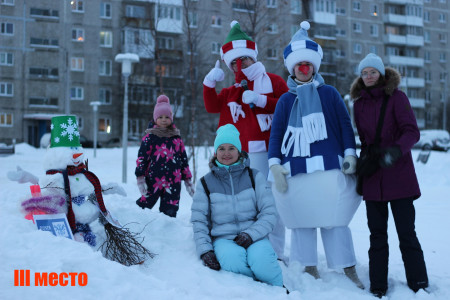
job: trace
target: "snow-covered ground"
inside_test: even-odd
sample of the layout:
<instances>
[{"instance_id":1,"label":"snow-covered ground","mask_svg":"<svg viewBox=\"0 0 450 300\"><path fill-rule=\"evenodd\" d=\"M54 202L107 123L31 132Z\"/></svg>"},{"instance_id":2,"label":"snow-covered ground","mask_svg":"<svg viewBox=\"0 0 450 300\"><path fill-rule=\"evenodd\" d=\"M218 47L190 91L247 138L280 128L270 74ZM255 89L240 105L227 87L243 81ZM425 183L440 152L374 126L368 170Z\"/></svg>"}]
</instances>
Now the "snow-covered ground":
<instances>
[{"instance_id":1,"label":"snow-covered ground","mask_svg":"<svg viewBox=\"0 0 450 300\"><path fill-rule=\"evenodd\" d=\"M93 158L93 149L84 149L89 161L89 169L97 175L102 183L116 182L122 185L129 196L106 195L104 200L107 207L120 222L145 237L143 244L157 255L144 265L127 267L105 259L87 245L37 230L32 222L25 219L19 210L20 201L30 196L29 184L20 184L8 180L6 174L18 165L37 176L44 175L43 161L44 149L36 149L26 144L18 144L14 156L0 156L0 299L196 299L200 300L219 299L353 299L374 299L368 291L358 289L339 271L327 269L323 248L319 242L319 268L322 278L317 280L301 272L301 266L293 265L284 272L286 284L296 289L287 296L284 289L254 281L250 278L225 271L216 272L204 267L196 255L190 218L191 199L183 186L178 217L173 219L159 213L157 207L152 211L139 209L135 203L139 193L135 182L134 169L138 147L128 148L128 184L122 184L122 149L97 149L97 158ZM422 291L415 294L407 287L394 224L391 217L389 222L390 263L389 268L389 289L386 299L450 299L450 153L432 152L427 164L415 163L423 196L416 203L416 229L425 255L430 283L430 295ZM364 284L369 287L368 264L369 233L366 223L364 202L362 203L350 225L352 231L358 264L357 270ZM85 272L88 276L88 283L85 287L78 286L34 287L33 274L38 272ZM14 270L30 270L32 275L30 287L14 286ZM205 150L201 148L198 154L198 177L208 172ZM287 234L286 254L289 255L289 230ZM413 157L417 157L418 151L414 150Z\"/></svg>"}]
</instances>

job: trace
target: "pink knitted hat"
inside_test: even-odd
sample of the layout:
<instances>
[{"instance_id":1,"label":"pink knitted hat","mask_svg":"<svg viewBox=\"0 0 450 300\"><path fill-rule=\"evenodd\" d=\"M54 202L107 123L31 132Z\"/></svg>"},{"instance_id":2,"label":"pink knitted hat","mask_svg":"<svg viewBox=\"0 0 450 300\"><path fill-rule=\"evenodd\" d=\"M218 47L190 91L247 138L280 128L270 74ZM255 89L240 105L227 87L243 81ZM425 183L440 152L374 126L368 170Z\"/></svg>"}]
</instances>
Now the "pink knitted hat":
<instances>
[{"instance_id":1,"label":"pink knitted hat","mask_svg":"<svg viewBox=\"0 0 450 300\"><path fill-rule=\"evenodd\" d=\"M157 103L155 106L153 114L153 118L155 122L161 115L165 115L169 117L173 123L173 115L172 110L169 99L166 95L159 95L157 99Z\"/></svg>"}]
</instances>

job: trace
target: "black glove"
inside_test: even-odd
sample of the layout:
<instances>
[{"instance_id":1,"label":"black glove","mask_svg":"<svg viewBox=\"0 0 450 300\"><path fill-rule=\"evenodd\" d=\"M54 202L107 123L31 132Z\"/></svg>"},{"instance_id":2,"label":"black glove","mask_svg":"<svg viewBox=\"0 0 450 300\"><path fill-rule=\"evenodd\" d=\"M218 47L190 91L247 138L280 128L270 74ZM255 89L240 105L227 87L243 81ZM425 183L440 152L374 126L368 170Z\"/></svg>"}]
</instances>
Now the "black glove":
<instances>
[{"instance_id":1,"label":"black glove","mask_svg":"<svg viewBox=\"0 0 450 300\"><path fill-rule=\"evenodd\" d=\"M205 266L209 267L210 269L217 270L217 271L221 269L220 263L219 263L213 250L211 250L207 252L203 254L202 254L200 258L201 258Z\"/></svg>"},{"instance_id":2,"label":"black glove","mask_svg":"<svg viewBox=\"0 0 450 300\"><path fill-rule=\"evenodd\" d=\"M240 246L246 249L250 246L253 242L252 238L247 233L243 232L240 233L240 234L235 237L234 241Z\"/></svg>"},{"instance_id":3,"label":"black glove","mask_svg":"<svg viewBox=\"0 0 450 300\"><path fill-rule=\"evenodd\" d=\"M392 146L394 147L390 147L383 149L383 153L380 158L379 163L382 168L388 168L395 164L396 161L402 156L402 152L398 146Z\"/></svg>"}]
</instances>

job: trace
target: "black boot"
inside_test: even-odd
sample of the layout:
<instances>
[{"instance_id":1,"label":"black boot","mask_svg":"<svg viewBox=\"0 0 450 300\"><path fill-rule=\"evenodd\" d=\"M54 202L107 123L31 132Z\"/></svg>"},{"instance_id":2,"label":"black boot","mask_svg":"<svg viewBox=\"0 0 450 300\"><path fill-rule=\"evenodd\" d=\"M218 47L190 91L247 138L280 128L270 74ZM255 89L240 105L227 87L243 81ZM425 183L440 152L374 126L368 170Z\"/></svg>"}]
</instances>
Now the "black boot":
<instances>
[{"instance_id":1,"label":"black boot","mask_svg":"<svg viewBox=\"0 0 450 300\"><path fill-rule=\"evenodd\" d=\"M386 289L377 289L371 288L370 291L375 297L381 298L386 295L387 291Z\"/></svg>"}]
</instances>

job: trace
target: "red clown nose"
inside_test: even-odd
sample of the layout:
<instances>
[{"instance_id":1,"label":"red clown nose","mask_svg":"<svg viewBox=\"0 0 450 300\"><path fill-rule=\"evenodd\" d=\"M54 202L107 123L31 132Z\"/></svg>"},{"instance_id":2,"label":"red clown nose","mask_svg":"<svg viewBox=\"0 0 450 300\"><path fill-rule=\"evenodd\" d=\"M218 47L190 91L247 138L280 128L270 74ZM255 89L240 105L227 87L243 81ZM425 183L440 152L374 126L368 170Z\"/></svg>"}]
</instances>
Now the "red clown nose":
<instances>
[{"instance_id":1,"label":"red clown nose","mask_svg":"<svg viewBox=\"0 0 450 300\"><path fill-rule=\"evenodd\" d=\"M309 73L310 67L309 65L302 65L304 64L301 65L298 67L299 71L303 73L305 75L307 75L308 71Z\"/></svg>"}]
</instances>

